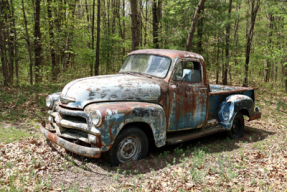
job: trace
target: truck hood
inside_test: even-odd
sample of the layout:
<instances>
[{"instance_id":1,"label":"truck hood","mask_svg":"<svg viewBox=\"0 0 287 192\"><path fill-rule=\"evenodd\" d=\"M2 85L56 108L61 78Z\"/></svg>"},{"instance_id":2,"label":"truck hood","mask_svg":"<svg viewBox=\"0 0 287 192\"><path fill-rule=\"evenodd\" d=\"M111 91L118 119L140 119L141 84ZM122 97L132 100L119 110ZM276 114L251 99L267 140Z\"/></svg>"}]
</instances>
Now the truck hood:
<instances>
[{"instance_id":1,"label":"truck hood","mask_svg":"<svg viewBox=\"0 0 287 192\"><path fill-rule=\"evenodd\" d=\"M155 81L149 78L123 74L114 75L96 76L74 80L66 85L61 93L60 97L61 105L73 108L83 109L87 104L96 102L115 101L133 101L158 102L161 93L159 84Z\"/></svg>"}]
</instances>

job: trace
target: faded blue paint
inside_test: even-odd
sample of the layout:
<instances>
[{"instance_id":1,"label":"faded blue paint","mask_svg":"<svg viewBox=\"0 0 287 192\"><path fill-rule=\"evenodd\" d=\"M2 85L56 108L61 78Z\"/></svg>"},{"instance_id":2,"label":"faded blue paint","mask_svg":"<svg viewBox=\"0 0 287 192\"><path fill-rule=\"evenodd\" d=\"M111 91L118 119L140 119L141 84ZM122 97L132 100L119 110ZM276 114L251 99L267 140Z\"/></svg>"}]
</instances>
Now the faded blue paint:
<instances>
[{"instance_id":1,"label":"faded blue paint","mask_svg":"<svg viewBox=\"0 0 287 192\"><path fill-rule=\"evenodd\" d=\"M216 92L214 93L229 91L235 91L239 90L237 91L244 90L253 90L253 88L247 87L239 87L231 86L223 85L211 84L209 85L210 89L211 94L212 93Z\"/></svg>"},{"instance_id":2,"label":"faded blue paint","mask_svg":"<svg viewBox=\"0 0 287 192\"><path fill-rule=\"evenodd\" d=\"M108 151L114 142L114 141L119 134L122 128L129 123L133 123L137 122L141 123L145 123L149 125L152 131L156 146L159 147L164 146L166 141L166 120L165 113L163 109L160 105L150 103L138 102L110 102L106 103L97 103L88 105L85 109L85 111L90 112L98 110L102 113L103 117L103 121L102 125L98 128L101 132L102 151Z\"/></svg>"},{"instance_id":3,"label":"faded blue paint","mask_svg":"<svg viewBox=\"0 0 287 192\"><path fill-rule=\"evenodd\" d=\"M235 94L233 93L225 93L227 94L210 95L209 96L208 116L208 119L217 119L218 117L218 112L220 109L220 105L226 100L228 96L233 95ZM245 95L251 98L254 98L254 90L247 90L249 91L244 91L236 93L236 94L240 94Z\"/></svg>"},{"instance_id":4,"label":"faded blue paint","mask_svg":"<svg viewBox=\"0 0 287 192\"><path fill-rule=\"evenodd\" d=\"M64 102L65 106L72 108L83 109L86 105L97 102L122 101L139 101L146 102L157 103L161 95L160 86L157 81L149 78L130 75L124 74L116 74L112 75L99 76L84 78L75 80L65 86L61 94L61 97L65 97L75 101L76 102Z\"/></svg>"},{"instance_id":5,"label":"faded blue paint","mask_svg":"<svg viewBox=\"0 0 287 192\"><path fill-rule=\"evenodd\" d=\"M232 127L233 121L237 113L243 109L248 111L248 114L252 114L253 112L254 107L254 103L252 99L249 96L236 94L237 95L232 95L225 98L225 100L221 103L219 108L218 115L219 124L225 128L229 130Z\"/></svg>"},{"instance_id":6,"label":"faded blue paint","mask_svg":"<svg viewBox=\"0 0 287 192\"><path fill-rule=\"evenodd\" d=\"M181 82L175 85L171 84L170 89L170 109L169 122L169 126L168 131L178 131L188 129L192 129L202 127L205 122L206 114L206 104L207 92L203 90L202 92L200 88L205 88L203 83L181 83Z\"/></svg>"}]
</instances>

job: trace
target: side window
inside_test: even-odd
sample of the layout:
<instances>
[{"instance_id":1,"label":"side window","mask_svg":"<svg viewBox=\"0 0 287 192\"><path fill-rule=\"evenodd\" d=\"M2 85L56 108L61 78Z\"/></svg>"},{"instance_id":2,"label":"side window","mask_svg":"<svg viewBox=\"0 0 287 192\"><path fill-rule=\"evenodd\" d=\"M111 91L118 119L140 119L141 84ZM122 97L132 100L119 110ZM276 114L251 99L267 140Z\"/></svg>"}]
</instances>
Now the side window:
<instances>
[{"instance_id":1,"label":"side window","mask_svg":"<svg viewBox=\"0 0 287 192\"><path fill-rule=\"evenodd\" d=\"M173 80L176 81L178 81L182 79L183 78L182 82L183 81L190 82L192 83L201 82L201 68L200 63L192 61L181 61L177 66L176 70L174 74Z\"/></svg>"}]
</instances>

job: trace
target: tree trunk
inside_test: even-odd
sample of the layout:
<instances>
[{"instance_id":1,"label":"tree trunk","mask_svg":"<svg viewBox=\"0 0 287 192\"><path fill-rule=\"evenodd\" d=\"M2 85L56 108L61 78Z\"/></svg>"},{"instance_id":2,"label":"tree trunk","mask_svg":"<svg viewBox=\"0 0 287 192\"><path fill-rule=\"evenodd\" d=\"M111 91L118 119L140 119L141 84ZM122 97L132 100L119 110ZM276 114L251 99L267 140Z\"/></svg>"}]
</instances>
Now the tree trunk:
<instances>
[{"instance_id":1,"label":"tree trunk","mask_svg":"<svg viewBox=\"0 0 287 192\"><path fill-rule=\"evenodd\" d=\"M52 80L54 80L55 81L57 77L59 69L58 64L57 66L56 61L55 46L54 39L53 24L52 13L51 4L52 0L47 0L47 11L48 15L49 29L50 47L50 51L52 67Z\"/></svg>"},{"instance_id":2,"label":"tree trunk","mask_svg":"<svg viewBox=\"0 0 287 192\"><path fill-rule=\"evenodd\" d=\"M142 0L139 0L139 6L140 4L139 8L140 6L139 10L139 14L138 18L140 19L138 19L139 25L139 44L142 48L143 44L143 35L142 30L143 32L142 28L143 30L143 16L142 18L143 12L143 5Z\"/></svg>"},{"instance_id":3,"label":"tree trunk","mask_svg":"<svg viewBox=\"0 0 287 192\"><path fill-rule=\"evenodd\" d=\"M160 0L153 0L152 5L153 22L153 43L155 48L159 48L159 33L161 25L162 11L162 1Z\"/></svg>"},{"instance_id":4,"label":"tree trunk","mask_svg":"<svg viewBox=\"0 0 287 192\"><path fill-rule=\"evenodd\" d=\"M107 0L107 38L108 36L107 40L110 36L110 0ZM110 65L110 49L109 49L105 52L107 53L106 66L105 74L107 75L108 73L108 69ZM109 43L108 41L108 47L109 45L110 41Z\"/></svg>"},{"instance_id":5,"label":"tree trunk","mask_svg":"<svg viewBox=\"0 0 287 192\"><path fill-rule=\"evenodd\" d=\"M114 34L116 26L116 15L117 15L116 11L115 0L112 0L111 6L112 8L112 34Z\"/></svg>"},{"instance_id":6,"label":"tree trunk","mask_svg":"<svg viewBox=\"0 0 287 192\"><path fill-rule=\"evenodd\" d=\"M59 16L58 10L56 6L53 6L54 15L53 26L56 29L54 35L54 44L55 56L55 60L57 68L55 68L56 72L54 73L56 74L60 73L60 53L61 51L60 46L60 42L61 36L60 38L61 30L61 26ZM57 1L58 4L63 2L61 2ZM58 6L59 8L59 5Z\"/></svg>"},{"instance_id":7,"label":"tree trunk","mask_svg":"<svg viewBox=\"0 0 287 192\"><path fill-rule=\"evenodd\" d=\"M94 28L95 12L95 0L93 0L92 11L92 26L91 30L92 34L92 63L90 65L90 75L93 76L93 71L94 55Z\"/></svg>"},{"instance_id":8,"label":"tree trunk","mask_svg":"<svg viewBox=\"0 0 287 192\"><path fill-rule=\"evenodd\" d=\"M194 14L193 19L189 32L186 45L185 51L190 51L192 45L192 41L196 26L200 13L202 10L204 6L204 4L206 0L200 0Z\"/></svg>"},{"instance_id":9,"label":"tree trunk","mask_svg":"<svg viewBox=\"0 0 287 192\"><path fill-rule=\"evenodd\" d=\"M70 45L73 38L74 28L75 11L76 7L77 0L73 0L75 1L69 6L69 13L71 13L70 25L72 25L69 28L67 27L68 34L67 35L66 41L62 55L63 55L62 62L62 68L65 69L67 68L67 58L68 54L66 52L70 50ZM69 58L71 53L72 52L69 52ZM66 19L63 20L66 22Z\"/></svg>"},{"instance_id":10,"label":"tree trunk","mask_svg":"<svg viewBox=\"0 0 287 192\"><path fill-rule=\"evenodd\" d=\"M18 58L17 43L17 38L16 27L15 22L14 7L12 0L10 0L10 2L12 9L11 8L12 12L13 20L12 18L13 25L14 41L13 43L14 47L14 54L15 66L16 82L17 86L19 83L19 76L18 71L19 73Z\"/></svg>"},{"instance_id":11,"label":"tree trunk","mask_svg":"<svg viewBox=\"0 0 287 192\"><path fill-rule=\"evenodd\" d=\"M235 19L235 24L234 28L235 28L234 36L235 46L235 50L233 56L235 65L234 63L235 67L236 66L238 62L237 60L238 44L238 32L240 19L239 16L240 16L239 13L240 8L241 4L241 0L237 0L236 7L236 13L238 14L236 20Z\"/></svg>"},{"instance_id":12,"label":"tree trunk","mask_svg":"<svg viewBox=\"0 0 287 192\"><path fill-rule=\"evenodd\" d=\"M230 20L231 16L232 4L232 0L229 0L228 18L228 20L229 18L228 23L226 27L226 39L225 56L225 61L223 66L222 83L223 85L227 85L227 76L229 65L229 40L231 28Z\"/></svg>"},{"instance_id":13,"label":"tree trunk","mask_svg":"<svg viewBox=\"0 0 287 192\"><path fill-rule=\"evenodd\" d=\"M34 36L34 41L35 63L35 81L36 83L40 83L42 79L41 74L42 63L41 65L42 58L42 54L41 56L42 50L41 36L40 25L40 1L42 0L36 0L36 5L35 3L36 8L35 15L35 19Z\"/></svg>"},{"instance_id":14,"label":"tree trunk","mask_svg":"<svg viewBox=\"0 0 287 192\"><path fill-rule=\"evenodd\" d=\"M161 33L162 25L162 0L158 0L157 13L158 30L157 35L158 33L158 42L159 46L163 47L162 46L162 38L159 38L162 36L159 34L163 34Z\"/></svg>"},{"instance_id":15,"label":"tree trunk","mask_svg":"<svg viewBox=\"0 0 287 192\"><path fill-rule=\"evenodd\" d=\"M32 56L30 42L29 33L28 35L27 21L26 17L24 4L23 0L22 1L22 9L23 13L24 21L26 36L27 45L28 49L30 64L30 83L32 86L33 82L33 67Z\"/></svg>"},{"instance_id":16,"label":"tree trunk","mask_svg":"<svg viewBox=\"0 0 287 192\"><path fill-rule=\"evenodd\" d=\"M273 15L271 13L267 13L268 27L268 39L266 47L267 51L266 49L266 55L268 58L271 53L271 48L270 48L272 41L272 35L273 23L272 25L273 19ZM270 59L265 59L264 62L264 83L269 82L270 72L271 64Z\"/></svg>"},{"instance_id":17,"label":"tree trunk","mask_svg":"<svg viewBox=\"0 0 287 192\"><path fill-rule=\"evenodd\" d=\"M146 47L147 41L147 35L148 21L148 0L146 0L146 5L145 16L145 20L144 35L144 47Z\"/></svg>"},{"instance_id":18,"label":"tree trunk","mask_svg":"<svg viewBox=\"0 0 287 192\"><path fill-rule=\"evenodd\" d=\"M122 36L124 42L125 40L125 30L126 32L125 25L125 19L124 19L123 19L122 23L123 31ZM122 7L123 5L122 17L124 18L125 17L125 0L123 0ZM123 45L122 52L123 58L126 57L125 56L125 51L126 53L125 48ZM123 60L122 58L122 62Z\"/></svg>"},{"instance_id":19,"label":"tree trunk","mask_svg":"<svg viewBox=\"0 0 287 192\"><path fill-rule=\"evenodd\" d=\"M219 47L219 38L217 35L217 40L218 38L217 43L216 47L217 47L216 61L217 65L216 63L216 84L220 83L219 82L219 56L220 52Z\"/></svg>"},{"instance_id":20,"label":"tree trunk","mask_svg":"<svg viewBox=\"0 0 287 192\"><path fill-rule=\"evenodd\" d=\"M203 43L202 41L203 39L203 17L201 17L200 19L199 17L198 23L197 32L199 40L198 41L197 45L198 49L198 53L201 54L203 53L203 45L202 47ZM202 12L204 9L203 7Z\"/></svg>"},{"instance_id":21,"label":"tree trunk","mask_svg":"<svg viewBox=\"0 0 287 192\"><path fill-rule=\"evenodd\" d=\"M89 11L88 7L87 0L85 0L85 5L87 17L87 21L89 24Z\"/></svg>"},{"instance_id":22,"label":"tree trunk","mask_svg":"<svg viewBox=\"0 0 287 192\"><path fill-rule=\"evenodd\" d=\"M153 22L153 43L155 48L159 48L158 39L158 14L157 16L158 12L158 9L157 0L153 0L152 4L152 8Z\"/></svg>"},{"instance_id":23,"label":"tree trunk","mask_svg":"<svg viewBox=\"0 0 287 192\"><path fill-rule=\"evenodd\" d=\"M131 25L132 41L132 50L136 50L138 48L139 44L139 36L138 21L137 4L137 0L130 0L131 12Z\"/></svg>"},{"instance_id":24,"label":"tree trunk","mask_svg":"<svg viewBox=\"0 0 287 192\"><path fill-rule=\"evenodd\" d=\"M6 30L8 45L8 56L9 60L8 71L8 78L9 84L13 84L14 59L13 43L14 41L13 31L11 27L11 16L12 18L11 8L8 6L12 6L14 5L9 5L8 0L7 3L8 8L5 15L6 15L5 20L6 18L6 26L7 24Z\"/></svg>"},{"instance_id":25,"label":"tree trunk","mask_svg":"<svg viewBox=\"0 0 287 192\"><path fill-rule=\"evenodd\" d=\"M96 59L95 70L95 74L96 76L99 75L99 60L100 44L100 11L101 7L100 0L98 0L97 11L97 35L96 50Z\"/></svg>"},{"instance_id":26,"label":"tree trunk","mask_svg":"<svg viewBox=\"0 0 287 192\"><path fill-rule=\"evenodd\" d=\"M258 10L260 6L261 1L259 0L252 0L251 3L251 18L250 27L247 36L246 52L245 67L245 75L243 85L245 87L249 86L248 85L248 79L249 65L250 55L252 40L253 36L253 32L256 19L256 17Z\"/></svg>"},{"instance_id":27,"label":"tree trunk","mask_svg":"<svg viewBox=\"0 0 287 192\"><path fill-rule=\"evenodd\" d=\"M2 67L4 82L4 86L8 86L9 77L8 74L8 66L6 58L6 44L5 46L6 38L6 33L5 26L6 26L4 22L5 14L4 10L7 10L8 8L7 2L3 0L2 0L0 6L0 55Z\"/></svg>"},{"instance_id":28,"label":"tree trunk","mask_svg":"<svg viewBox=\"0 0 287 192\"><path fill-rule=\"evenodd\" d=\"M236 48L237 48L238 40L238 34L239 22L240 22L239 18L239 14L238 14L241 4L241 0L239 0L238 2L237 0L236 11L236 12L238 15L235 22L235 28L234 26L235 30L234 34L235 44Z\"/></svg>"}]
</instances>

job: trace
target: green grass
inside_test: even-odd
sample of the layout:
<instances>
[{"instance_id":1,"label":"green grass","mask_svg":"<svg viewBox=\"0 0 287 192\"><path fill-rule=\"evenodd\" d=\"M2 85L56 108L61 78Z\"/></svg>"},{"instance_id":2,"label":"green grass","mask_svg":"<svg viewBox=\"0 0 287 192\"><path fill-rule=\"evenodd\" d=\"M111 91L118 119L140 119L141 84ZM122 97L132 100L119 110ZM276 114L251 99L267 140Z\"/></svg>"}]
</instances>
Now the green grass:
<instances>
[{"instance_id":1,"label":"green grass","mask_svg":"<svg viewBox=\"0 0 287 192\"><path fill-rule=\"evenodd\" d=\"M45 105L45 99L47 95L56 92L61 91L64 85L60 84L54 85L31 85L33 86L24 85L7 87L1 86L0 89L0 121L11 122L16 123L20 121L24 121L27 119L34 119L39 122L44 117L46 117L47 113L47 109Z\"/></svg>"},{"instance_id":2,"label":"green grass","mask_svg":"<svg viewBox=\"0 0 287 192\"><path fill-rule=\"evenodd\" d=\"M22 138L31 137L29 136L35 135L35 133L31 133L27 131L25 131L21 129L17 129L13 127L7 128L0 127L0 143L9 143L20 140Z\"/></svg>"}]
</instances>

